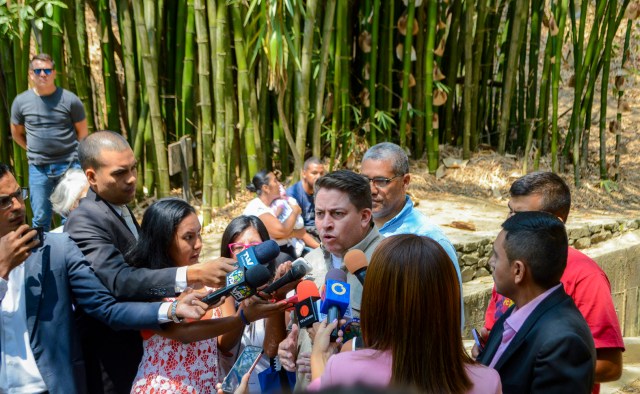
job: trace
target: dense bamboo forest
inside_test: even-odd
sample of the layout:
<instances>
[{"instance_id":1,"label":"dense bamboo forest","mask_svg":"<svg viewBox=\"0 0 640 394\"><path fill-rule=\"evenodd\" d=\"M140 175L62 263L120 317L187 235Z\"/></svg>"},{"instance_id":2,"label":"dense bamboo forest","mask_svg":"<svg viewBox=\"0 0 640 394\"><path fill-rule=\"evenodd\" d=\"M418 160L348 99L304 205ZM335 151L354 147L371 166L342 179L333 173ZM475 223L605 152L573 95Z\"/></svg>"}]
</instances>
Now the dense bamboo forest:
<instances>
[{"instance_id":1,"label":"dense bamboo forest","mask_svg":"<svg viewBox=\"0 0 640 394\"><path fill-rule=\"evenodd\" d=\"M27 89L29 58L39 51L51 54L56 64L58 85L75 92L85 104L90 130L120 130L128 139L139 162L139 191L164 197L171 191L166 145L191 135L194 159L192 183L201 194L204 225L210 221L211 208L225 204L261 168L278 168L284 175L297 174L306 156L323 157L332 168L354 165L354 157L367 146L383 141L393 141L407 149L413 159L427 161L430 172L435 172L440 162L439 148L445 144L461 147L466 160L482 147L523 157L524 172L538 168L541 156L550 155L553 171L572 171L577 186L587 165L589 134L599 133L599 169L602 182L614 182L620 154L608 158L605 136L612 131L619 139L631 40L637 40L640 2L572 0L164 0L0 0L0 161L13 163L20 183L26 184L27 169L25 152L10 142L10 107L15 95ZM567 113L560 112L559 86L570 86L575 94ZM617 115L607 114L607 97L617 100ZM614 44L617 35L623 35L624 47Z\"/></svg>"}]
</instances>

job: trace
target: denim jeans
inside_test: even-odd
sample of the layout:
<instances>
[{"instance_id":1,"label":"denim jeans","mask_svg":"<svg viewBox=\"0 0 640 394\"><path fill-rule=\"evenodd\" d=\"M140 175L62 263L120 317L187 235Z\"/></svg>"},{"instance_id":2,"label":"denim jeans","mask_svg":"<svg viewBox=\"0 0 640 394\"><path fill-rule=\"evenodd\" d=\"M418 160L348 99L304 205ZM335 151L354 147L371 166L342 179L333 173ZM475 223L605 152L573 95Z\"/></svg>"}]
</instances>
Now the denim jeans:
<instances>
[{"instance_id":1,"label":"denim jeans","mask_svg":"<svg viewBox=\"0 0 640 394\"><path fill-rule=\"evenodd\" d=\"M30 201L33 214L32 226L35 227L39 226L43 227L46 232L50 230L52 215L52 205L50 201L50 197L55 187L66 171L70 168L80 168L80 163L76 160L71 163L67 162L41 165L29 164L29 183Z\"/></svg>"}]
</instances>

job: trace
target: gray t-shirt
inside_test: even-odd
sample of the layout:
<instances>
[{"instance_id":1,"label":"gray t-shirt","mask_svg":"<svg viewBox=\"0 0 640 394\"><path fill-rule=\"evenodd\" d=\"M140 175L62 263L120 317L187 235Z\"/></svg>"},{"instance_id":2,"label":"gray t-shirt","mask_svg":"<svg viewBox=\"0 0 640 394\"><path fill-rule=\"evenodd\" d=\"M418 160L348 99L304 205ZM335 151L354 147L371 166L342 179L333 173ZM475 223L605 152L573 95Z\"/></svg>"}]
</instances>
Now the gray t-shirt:
<instances>
[{"instance_id":1,"label":"gray t-shirt","mask_svg":"<svg viewBox=\"0 0 640 394\"><path fill-rule=\"evenodd\" d=\"M46 96L39 96L31 89L19 94L13 102L11 110L11 124L22 125L26 128L27 156L29 163L37 165L70 162L77 158L77 135L74 124L85 119L85 111L81 100L70 91L58 87L53 94Z\"/></svg>"}]
</instances>

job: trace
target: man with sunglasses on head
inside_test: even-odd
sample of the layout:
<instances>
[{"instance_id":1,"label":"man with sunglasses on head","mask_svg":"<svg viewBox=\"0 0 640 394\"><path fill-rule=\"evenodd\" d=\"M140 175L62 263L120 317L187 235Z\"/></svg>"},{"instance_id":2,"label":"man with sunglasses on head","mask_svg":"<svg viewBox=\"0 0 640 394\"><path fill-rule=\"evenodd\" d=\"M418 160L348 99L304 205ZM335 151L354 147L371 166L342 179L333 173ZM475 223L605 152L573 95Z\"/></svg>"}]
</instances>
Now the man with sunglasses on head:
<instances>
[{"instance_id":1,"label":"man with sunglasses on head","mask_svg":"<svg viewBox=\"0 0 640 394\"><path fill-rule=\"evenodd\" d=\"M360 173L369 180L373 205L373 220L381 234L386 237L399 234L412 234L429 237L441 245L450 258L456 270L462 295L462 281L455 248L440 228L428 219L426 215L414 208L412 200L406 193L410 182L409 161L406 152L398 145L388 142L384 142L373 146L363 155ZM462 302L462 323L464 326L464 306Z\"/></svg>"},{"instance_id":2,"label":"man with sunglasses on head","mask_svg":"<svg viewBox=\"0 0 640 394\"><path fill-rule=\"evenodd\" d=\"M81 100L73 93L55 85L56 72L55 64L50 55L42 53L33 57L29 66L29 75L33 88L18 95L13 102L11 110L11 130L14 141L27 151L29 166L29 186L31 194L31 205L34 215L32 223L34 227L40 226L49 232L52 215L52 207L49 199L53 190L68 168L80 168L77 156L78 142L88 135L88 131L85 111Z\"/></svg>"}]
</instances>

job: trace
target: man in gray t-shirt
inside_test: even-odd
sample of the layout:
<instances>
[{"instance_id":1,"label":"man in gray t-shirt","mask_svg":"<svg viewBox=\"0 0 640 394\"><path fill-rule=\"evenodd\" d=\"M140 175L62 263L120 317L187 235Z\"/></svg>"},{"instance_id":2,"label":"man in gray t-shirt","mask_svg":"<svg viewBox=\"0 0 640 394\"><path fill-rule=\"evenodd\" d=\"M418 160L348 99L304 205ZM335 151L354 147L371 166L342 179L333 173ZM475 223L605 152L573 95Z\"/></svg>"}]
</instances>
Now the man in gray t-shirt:
<instances>
[{"instance_id":1,"label":"man in gray t-shirt","mask_svg":"<svg viewBox=\"0 0 640 394\"><path fill-rule=\"evenodd\" d=\"M34 214L32 225L44 227L46 232L50 229L52 213L50 195L65 171L70 168L80 168L77 157L78 141L87 136L88 130L84 107L80 99L73 93L55 85L56 72L52 58L46 54L40 54L31 59L29 75L34 87L18 95L13 102L11 110L11 130L14 141L27 151L29 166L29 182L31 205Z\"/></svg>"}]
</instances>

